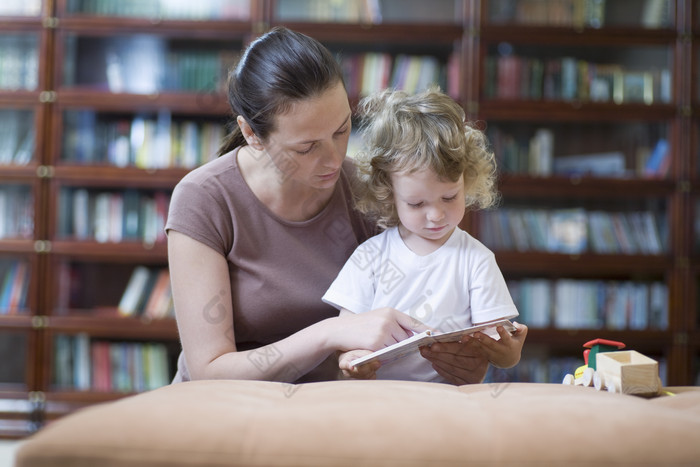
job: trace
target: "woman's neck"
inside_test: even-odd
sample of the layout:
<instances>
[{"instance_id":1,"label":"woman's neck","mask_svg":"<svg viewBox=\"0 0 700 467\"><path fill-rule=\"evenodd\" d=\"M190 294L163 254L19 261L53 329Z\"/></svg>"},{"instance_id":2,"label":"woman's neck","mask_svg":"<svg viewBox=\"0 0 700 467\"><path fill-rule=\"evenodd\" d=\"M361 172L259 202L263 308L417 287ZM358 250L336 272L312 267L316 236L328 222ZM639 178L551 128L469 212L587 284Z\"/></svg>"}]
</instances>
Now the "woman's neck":
<instances>
[{"instance_id":1,"label":"woman's neck","mask_svg":"<svg viewBox=\"0 0 700 467\"><path fill-rule=\"evenodd\" d=\"M335 188L320 190L300 183L291 177L285 177L264 152L257 151L247 145L239 149L237 156L238 166L245 181L258 199L269 209L279 217L288 221L297 222L308 220L316 216L329 202Z\"/></svg>"}]
</instances>

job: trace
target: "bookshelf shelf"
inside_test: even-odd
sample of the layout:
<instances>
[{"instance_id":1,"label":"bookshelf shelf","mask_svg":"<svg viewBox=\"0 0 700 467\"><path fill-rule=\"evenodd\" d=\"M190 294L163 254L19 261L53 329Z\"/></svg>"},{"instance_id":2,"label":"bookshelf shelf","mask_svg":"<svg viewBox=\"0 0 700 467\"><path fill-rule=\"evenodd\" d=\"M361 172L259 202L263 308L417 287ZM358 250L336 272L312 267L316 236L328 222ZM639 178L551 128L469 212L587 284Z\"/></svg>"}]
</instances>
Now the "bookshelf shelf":
<instances>
[{"instance_id":1,"label":"bookshelf shelf","mask_svg":"<svg viewBox=\"0 0 700 467\"><path fill-rule=\"evenodd\" d=\"M28 31L40 31L44 26L42 18L23 16L4 16L0 18L0 30L4 32L19 31L27 32Z\"/></svg>"},{"instance_id":2,"label":"bookshelf shelf","mask_svg":"<svg viewBox=\"0 0 700 467\"><path fill-rule=\"evenodd\" d=\"M132 167L117 168L112 166L88 165L67 165L52 166L53 178L57 183L64 185L95 186L137 187L160 188L173 188L182 177L186 174L187 170L178 168L166 169L143 169Z\"/></svg>"},{"instance_id":3,"label":"bookshelf shelf","mask_svg":"<svg viewBox=\"0 0 700 467\"><path fill-rule=\"evenodd\" d=\"M604 255L588 253L574 254L543 253L537 252L517 252L497 251L496 256L499 265L503 271L509 275L534 275L546 277L592 277L609 279L614 278L649 277L662 277L672 269L673 265L672 258L665 256L641 255Z\"/></svg>"},{"instance_id":4,"label":"bookshelf shelf","mask_svg":"<svg viewBox=\"0 0 700 467\"><path fill-rule=\"evenodd\" d=\"M0 325L4 328L11 328L16 329L29 330L33 328L33 317L28 314L20 314L16 315L0 315Z\"/></svg>"},{"instance_id":5,"label":"bookshelf shelf","mask_svg":"<svg viewBox=\"0 0 700 467\"><path fill-rule=\"evenodd\" d=\"M0 165L0 170L2 170L2 177L7 180L12 180L18 182L24 182L31 183L36 177L38 167L38 163L30 163L26 165Z\"/></svg>"},{"instance_id":6,"label":"bookshelf shelf","mask_svg":"<svg viewBox=\"0 0 700 467\"><path fill-rule=\"evenodd\" d=\"M146 94L109 93L88 89L81 89L77 87L60 87L56 94L56 102L63 107L84 107L88 101L92 109L99 110L124 111L147 111L164 108L177 113L223 116L228 116L230 112L227 101L227 97L223 94L206 91L189 93L183 92L161 92Z\"/></svg>"},{"instance_id":7,"label":"bookshelf shelf","mask_svg":"<svg viewBox=\"0 0 700 467\"><path fill-rule=\"evenodd\" d=\"M4 254L8 254L12 253L19 254L35 253L35 243L33 240L23 239L0 239L0 252Z\"/></svg>"},{"instance_id":8,"label":"bookshelf shelf","mask_svg":"<svg viewBox=\"0 0 700 467\"><path fill-rule=\"evenodd\" d=\"M95 312L89 310L85 312L75 311L65 316L51 316L46 324L55 333L75 334L80 333L86 333L93 337L120 339L125 338L143 340L176 340L178 336L176 324L174 319L165 319L148 321L140 318L118 316L116 308Z\"/></svg>"},{"instance_id":9,"label":"bookshelf shelf","mask_svg":"<svg viewBox=\"0 0 700 467\"><path fill-rule=\"evenodd\" d=\"M41 99L42 94L38 91L21 90L11 91L0 89L0 105L7 106L17 105L30 106L39 104Z\"/></svg>"},{"instance_id":10,"label":"bookshelf shelf","mask_svg":"<svg viewBox=\"0 0 700 467\"><path fill-rule=\"evenodd\" d=\"M73 410L133 393L89 386L80 390L56 384L56 348L64 338L81 346L153 343L164 346L171 361L180 348L175 320L119 316L118 303L139 267L156 276L167 269L167 248L158 224L172 187L202 159L138 160L131 146L128 159L104 156L126 131L80 146L97 130L109 133L119 125L150 124L162 117L171 138L187 124L213 136L231 118L225 90L225 69L236 60L243 46L276 25L284 25L317 38L342 60L349 59L348 89L353 106L364 93L356 73L369 54L381 55L392 71L401 57L425 59L438 70L440 85L462 103L470 121L486 131L517 140L516 150L526 149L541 129L554 136L552 159L615 153L623 160L616 175L563 174L552 165L545 170L500 162L501 211L543 210L550 216L566 210L624 217L636 211L656 222L663 234L656 252L603 253L593 248L589 232L587 246L575 254L558 249L493 249L509 284L543 280L553 296L559 282L575 282L583 288L600 284L621 295L630 286L657 297L646 328L605 321L565 328L555 319L531 327L527 346L545 349L538 358L580 358L584 341L600 337L623 341L631 348L661 359L667 385L698 384L700 371L700 249L697 238L700 193L700 0L639 1L617 0L572 2L565 0L546 2L559 11L573 4L605 7L585 18L569 12L562 17L542 16L541 3L522 0L491 2L484 0L378 0L383 16L329 18L302 5L337 9L353 3L309 0L200 0L203 5L226 5L226 13L213 9L203 18L159 10L170 2L144 2L44 0L39 12L0 17L0 53L17 39L21 50L37 50L38 61L24 86L0 87L0 127L12 113L30 113L34 128L32 157L17 157L24 162L0 165L0 189L25 190L14 199L30 199L32 230L0 238L0 275L19 264L28 266L30 282L24 307L0 316L0 330L27 347L7 385L0 379L0 436L20 437ZM549 87L566 81L555 69L568 59L578 60L577 87L559 92L543 91L511 93L494 88L493 61L510 56L522 64L554 62ZM131 73L109 81L104 58L109 47L121 50L121 70L133 71L133 43L148 46L152 57L188 57L189 51L215 59L204 81L179 75L174 83L164 79L175 67L152 68L142 82L127 86ZM147 235L114 232L120 216L109 217L110 236L79 229L74 214L96 216L101 210L76 209L109 199L117 206L133 193L158 205ZM478 238L492 212L469 212L463 225ZM667 146L663 171L647 171L648 157L662 140ZM661 15L649 15L650 7L662 5ZM602 70L600 75L586 75L585 68ZM200 153L211 151L212 144L197 147ZM71 290L82 282L88 290ZM589 84L599 78L593 95ZM515 151L515 158L532 157ZM127 2L140 11L124 9Z\"/></svg>"},{"instance_id":11,"label":"bookshelf shelf","mask_svg":"<svg viewBox=\"0 0 700 467\"><path fill-rule=\"evenodd\" d=\"M153 245L144 245L143 243L135 241L124 241L120 243L100 243L92 241L82 241L56 240L51 243L51 255L69 257L79 259L90 259L94 260L105 259L112 259L116 261L132 262L137 261L148 264L159 263L167 262L167 246L162 241Z\"/></svg>"},{"instance_id":12,"label":"bookshelf shelf","mask_svg":"<svg viewBox=\"0 0 700 467\"><path fill-rule=\"evenodd\" d=\"M564 101L555 101L500 99L484 99L478 106L478 115L485 120L531 120L535 119L544 122L565 120L569 122L585 122L639 120L655 121L668 120L675 118L678 113L677 107L672 104L663 104L659 103L650 105L629 103L623 104L596 102L584 102L580 100Z\"/></svg>"},{"instance_id":13,"label":"bookshelf shelf","mask_svg":"<svg viewBox=\"0 0 700 467\"><path fill-rule=\"evenodd\" d=\"M664 29L647 29L631 27L614 27L573 29L568 27L525 26L524 25L487 25L482 28L480 35L483 40L505 42L511 42L521 44L550 44L554 42L558 45L579 46L609 46L613 44L617 46L664 45L674 44L677 39L677 32L670 28Z\"/></svg>"},{"instance_id":14,"label":"bookshelf shelf","mask_svg":"<svg viewBox=\"0 0 700 467\"><path fill-rule=\"evenodd\" d=\"M641 179L631 178L627 179L590 177L585 175L538 177L534 176L505 174L500 177L499 190L503 196L508 197L526 196L533 198L555 196L574 198L607 198L612 196L616 198L658 198L671 196L676 192L677 186L675 180Z\"/></svg>"},{"instance_id":15,"label":"bookshelf shelf","mask_svg":"<svg viewBox=\"0 0 700 467\"><path fill-rule=\"evenodd\" d=\"M74 391L52 391L46 394L47 398L46 401L48 414L52 414L55 416L50 418L57 418L81 407L99 403L108 402L122 398L133 393L116 392L106 391L102 392L92 391Z\"/></svg>"},{"instance_id":16,"label":"bookshelf shelf","mask_svg":"<svg viewBox=\"0 0 700 467\"><path fill-rule=\"evenodd\" d=\"M125 32L134 33L154 33L165 36L173 36L186 37L194 39L239 39L249 36L251 32L250 22L219 19L192 21L164 19L132 18L120 18L100 16L80 15L72 15L58 17L59 24L62 30L73 33L93 34L102 36Z\"/></svg>"}]
</instances>

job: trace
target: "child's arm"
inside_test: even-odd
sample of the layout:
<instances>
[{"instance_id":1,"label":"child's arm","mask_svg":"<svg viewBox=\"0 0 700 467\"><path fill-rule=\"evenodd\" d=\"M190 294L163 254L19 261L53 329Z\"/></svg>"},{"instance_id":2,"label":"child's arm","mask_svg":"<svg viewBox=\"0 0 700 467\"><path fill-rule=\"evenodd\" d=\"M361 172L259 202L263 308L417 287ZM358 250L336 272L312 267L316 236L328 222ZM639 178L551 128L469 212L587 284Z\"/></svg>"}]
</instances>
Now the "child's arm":
<instances>
[{"instance_id":1,"label":"child's arm","mask_svg":"<svg viewBox=\"0 0 700 467\"><path fill-rule=\"evenodd\" d=\"M528 329L526 325L513 322L517 330L511 335L502 326L496 327L501 340L496 340L482 333L473 334L470 339L476 340L479 344L490 363L499 368L510 368L516 365L520 360L522 348L527 334Z\"/></svg>"},{"instance_id":2,"label":"child's arm","mask_svg":"<svg viewBox=\"0 0 700 467\"><path fill-rule=\"evenodd\" d=\"M382 364L378 361L376 361L362 365L359 367L352 366L350 362L356 359L372 353L370 350L354 350L353 351L339 352L338 358L339 366L343 376L346 378L355 379L376 379L376 372Z\"/></svg>"},{"instance_id":3,"label":"child's arm","mask_svg":"<svg viewBox=\"0 0 700 467\"><path fill-rule=\"evenodd\" d=\"M339 367L344 377L354 379L376 379L376 370L382 365L378 362L374 362L370 364L360 366L359 368L355 367L349 363L354 360L373 352L369 350L352 350L344 352L339 350L338 354L338 359ZM339 316L353 315L353 313L343 307L339 312Z\"/></svg>"}]
</instances>

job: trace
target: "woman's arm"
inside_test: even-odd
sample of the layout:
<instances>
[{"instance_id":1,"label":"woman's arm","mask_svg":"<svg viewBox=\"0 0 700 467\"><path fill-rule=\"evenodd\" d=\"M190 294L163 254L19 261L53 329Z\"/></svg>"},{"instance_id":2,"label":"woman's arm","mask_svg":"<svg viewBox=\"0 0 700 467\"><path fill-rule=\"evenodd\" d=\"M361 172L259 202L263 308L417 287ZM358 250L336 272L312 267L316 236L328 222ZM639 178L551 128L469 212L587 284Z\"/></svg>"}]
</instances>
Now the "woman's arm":
<instances>
[{"instance_id":1,"label":"woman's arm","mask_svg":"<svg viewBox=\"0 0 700 467\"><path fill-rule=\"evenodd\" d=\"M253 350L238 352L236 348L229 273L226 258L209 247L179 232L170 230L168 236L168 252L174 303L178 327L186 361L192 379L247 379L285 381L294 381L320 364L333 352L362 348L376 350L412 335L411 329L418 332L424 330L413 319L395 310L383 309L370 313L332 318L321 321L273 344Z\"/></svg>"}]
</instances>

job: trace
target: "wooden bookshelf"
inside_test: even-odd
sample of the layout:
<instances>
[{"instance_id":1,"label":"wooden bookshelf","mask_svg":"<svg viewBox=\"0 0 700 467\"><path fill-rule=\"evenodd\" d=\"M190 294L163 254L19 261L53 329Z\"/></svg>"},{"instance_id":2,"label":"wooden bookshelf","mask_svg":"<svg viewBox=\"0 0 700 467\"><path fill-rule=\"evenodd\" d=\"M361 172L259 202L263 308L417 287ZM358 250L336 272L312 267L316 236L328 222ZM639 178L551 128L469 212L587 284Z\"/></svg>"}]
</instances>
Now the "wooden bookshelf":
<instances>
[{"instance_id":1,"label":"wooden bookshelf","mask_svg":"<svg viewBox=\"0 0 700 467\"><path fill-rule=\"evenodd\" d=\"M496 257L508 281L540 280L555 281L624 282L661 285L668 297L666 323L661 329L556 328L553 324L530 328L526 357L518 372L500 378L528 378L549 361L547 381L561 368L571 373L586 340L606 336L661 360L667 385L697 384L700 371L700 250L698 221L700 189L700 0L605 0L603 10L582 14L586 1L550 2L557 14L541 12L528 1L442 0L379 0L380 11L361 10L374 2L294 1L296 10L286 9L285 0L255 0L228 3L230 10L205 14L153 9L157 2L143 1L140 12L119 10L120 1L90 1L93 11L75 11L81 3L70 0L44 0L39 12L0 17L0 38L15 35L34 43L38 60L27 87L0 89L0 111L29 112L36 138L29 162L0 165L0 188L21 186L32 204L32 233L0 237L0 282L14 264L26 264L29 276L22 309L0 311L0 334L22 342L21 360L0 384L0 437L23 437L44 424L83 406L119 398L132 392L57 387L55 340L60 336L98 342L158 343L166 347L171 366L180 346L174 319L153 320L120 316L117 307L133 269L142 265L154 271L168 266L165 240L99 241L94 235L62 230L73 210L61 205L62 196L82 188L91 195L123 193L168 193L196 162L166 158L148 169L134 162L138 146L125 149L120 128L171 132L185 124L200 142L228 120L229 110L223 86L224 71L248 42L276 25L284 25L322 40L342 60L356 60L347 66L351 103L356 104L362 96L363 62L369 54L380 54L390 68L389 85L401 58L408 57L436 68L431 78L459 100L476 126L518 141L513 147L527 149L537 129L546 129L553 137L554 157L615 152L625 174L556 173L550 166L536 174L501 163L499 184L503 208L650 211L666 232L662 254L599 254L587 249L574 253L497 248ZM530 63L574 58L590 69L601 66L595 96L580 87L546 97L503 97L492 69L495 58L513 56ZM120 42L142 40L144 58L151 49L171 58L168 70L176 69L192 50L211 58L202 77L178 77L178 84L162 81L162 69L144 70L143 82L129 82L125 74L133 57L120 53ZM665 171L644 176L645 162L660 138L669 143ZM485 222L485 213L469 212L462 226L478 237ZM629 91L639 77L653 79L655 97ZM105 63L94 63L107 49L116 56L108 77ZM67 146L88 153L84 160L65 153ZM658 16L644 14L651 6L662 6ZM113 135L90 141L89 135L100 132ZM212 146L200 145L193 151L202 153ZM628 82L628 92L614 86ZM71 138L83 146L66 144ZM140 150L154 153L153 145Z\"/></svg>"}]
</instances>

